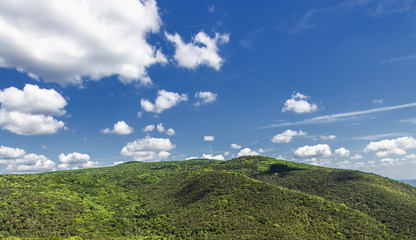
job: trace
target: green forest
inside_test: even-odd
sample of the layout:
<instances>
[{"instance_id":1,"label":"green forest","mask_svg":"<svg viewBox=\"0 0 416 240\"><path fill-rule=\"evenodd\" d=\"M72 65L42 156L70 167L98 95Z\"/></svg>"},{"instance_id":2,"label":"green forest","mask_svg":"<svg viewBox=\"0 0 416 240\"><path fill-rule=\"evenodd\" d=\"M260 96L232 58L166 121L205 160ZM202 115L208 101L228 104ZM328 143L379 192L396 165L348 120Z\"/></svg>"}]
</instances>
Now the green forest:
<instances>
[{"instance_id":1,"label":"green forest","mask_svg":"<svg viewBox=\"0 0 416 240\"><path fill-rule=\"evenodd\" d=\"M357 171L328 168L258 156L247 156L225 161L201 159L150 163L140 162L131 162L109 167L20 175L0 175L0 238L11 239L219 239L416 239L416 187L373 174Z\"/></svg>"}]
</instances>

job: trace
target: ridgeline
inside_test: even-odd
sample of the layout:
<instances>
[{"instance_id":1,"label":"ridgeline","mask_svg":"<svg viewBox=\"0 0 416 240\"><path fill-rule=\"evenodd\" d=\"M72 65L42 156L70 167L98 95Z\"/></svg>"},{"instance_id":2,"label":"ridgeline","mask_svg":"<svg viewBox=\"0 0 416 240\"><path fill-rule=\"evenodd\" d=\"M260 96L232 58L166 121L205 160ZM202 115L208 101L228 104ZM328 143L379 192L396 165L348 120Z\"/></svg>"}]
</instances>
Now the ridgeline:
<instances>
[{"instance_id":1,"label":"ridgeline","mask_svg":"<svg viewBox=\"0 0 416 240\"><path fill-rule=\"evenodd\" d=\"M93 239L416 239L416 187L373 174L356 171L327 168L257 156L248 156L225 161L219 161L202 159L183 161L150 163L130 162L111 167L22 175L0 175L0 238Z\"/></svg>"}]
</instances>

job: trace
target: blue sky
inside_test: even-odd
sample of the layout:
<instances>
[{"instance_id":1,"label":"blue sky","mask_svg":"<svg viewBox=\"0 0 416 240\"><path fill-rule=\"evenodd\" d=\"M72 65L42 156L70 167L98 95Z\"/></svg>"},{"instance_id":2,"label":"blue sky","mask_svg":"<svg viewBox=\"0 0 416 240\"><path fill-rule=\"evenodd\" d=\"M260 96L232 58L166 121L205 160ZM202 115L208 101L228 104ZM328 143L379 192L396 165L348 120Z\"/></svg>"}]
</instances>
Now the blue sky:
<instances>
[{"instance_id":1,"label":"blue sky","mask_svg":"<svg viewBox=\"0 0 416 240\"><path fill-rule=\"evenodd\" d=\"M22 173L106 166L128 161L168 161L201 157L225 160L249 154L257 154L330 167L356 169L398 179L416 179L416 86L415 75L416 53L416 1L383 1L360 0L340 1L266 1L256 4L246 1L139 1L135 0L113 1L90 1L66 0L57 2L27 1L6 1L0 12L0 173Z\"/></svg>"}]
</instances>

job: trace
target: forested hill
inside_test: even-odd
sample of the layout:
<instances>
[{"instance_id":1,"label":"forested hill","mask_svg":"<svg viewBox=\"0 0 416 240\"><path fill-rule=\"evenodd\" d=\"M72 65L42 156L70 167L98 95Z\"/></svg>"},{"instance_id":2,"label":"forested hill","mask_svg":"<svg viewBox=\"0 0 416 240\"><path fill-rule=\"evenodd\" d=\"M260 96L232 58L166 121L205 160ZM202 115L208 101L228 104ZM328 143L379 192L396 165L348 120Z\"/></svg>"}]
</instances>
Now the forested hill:
<instances>
[{"instance_id":1,"label":"forested hill","mask_svg":"<svg viewBox=\"0 0 416 240\"><path fill-rule=\"evenodd\" d=\"M111 167L24 175L0 175L0 238L22 237L43 238L70 238L75 236L86 239L360 239L416 239L416 187L372 174L355 171L326 168L256 156L238 158L226 161L196 160L151 163L131 162Z\"/></svg>"}]
</instances>

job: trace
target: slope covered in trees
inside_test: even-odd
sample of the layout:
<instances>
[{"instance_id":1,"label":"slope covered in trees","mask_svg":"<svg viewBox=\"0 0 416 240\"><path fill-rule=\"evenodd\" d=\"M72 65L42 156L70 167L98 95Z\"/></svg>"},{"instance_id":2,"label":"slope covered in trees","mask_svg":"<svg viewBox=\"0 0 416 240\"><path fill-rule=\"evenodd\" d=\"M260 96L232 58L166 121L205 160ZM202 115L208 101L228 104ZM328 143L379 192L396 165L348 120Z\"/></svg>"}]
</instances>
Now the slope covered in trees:
<instances>
[{"instance_id":1,"label":"slope covered in trees","mask_svg":"<svg viewBox=\"0 0 416 240\"><path fill-rule=\"evenodd\" d=\"M409 185L375 175L362 172L319 167L265 157L243 157L226 161L202 160L150 163L131 162L111 167L24 175L0 175L0 237L29 237L40 238L76 236L87 239L159 238L178 239L275 239L416 239L416 189Z\"/></svg>"}]
</instances>

